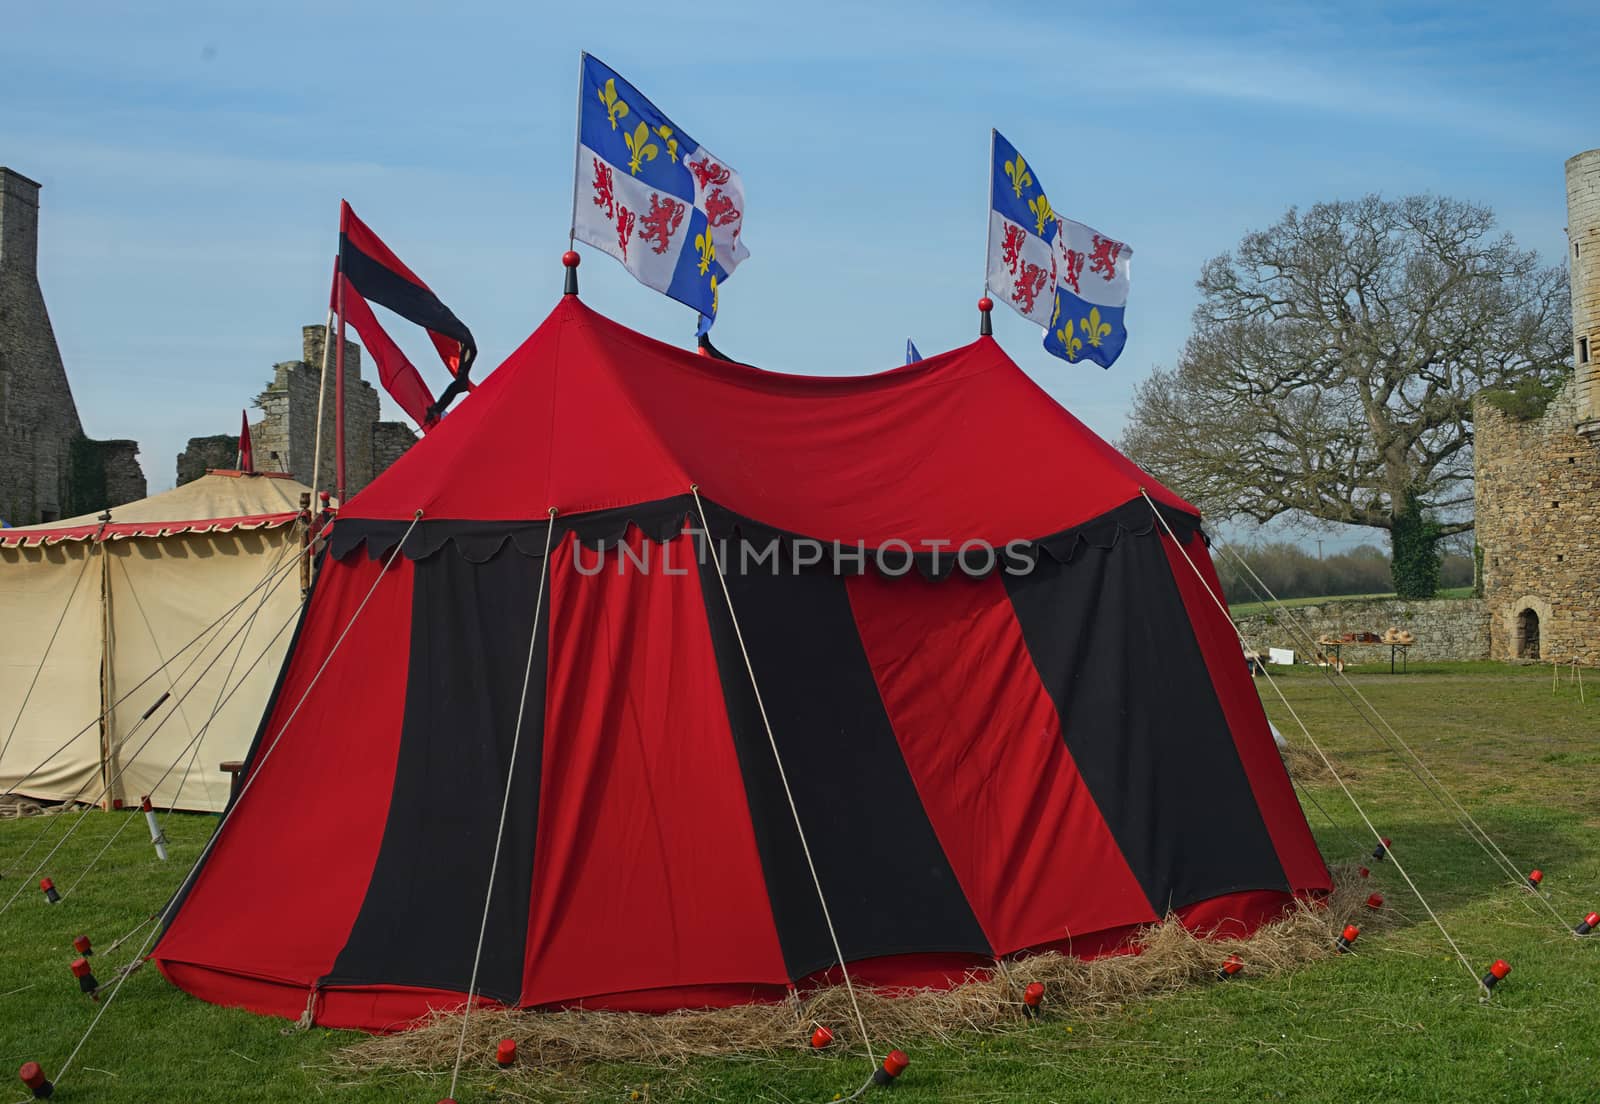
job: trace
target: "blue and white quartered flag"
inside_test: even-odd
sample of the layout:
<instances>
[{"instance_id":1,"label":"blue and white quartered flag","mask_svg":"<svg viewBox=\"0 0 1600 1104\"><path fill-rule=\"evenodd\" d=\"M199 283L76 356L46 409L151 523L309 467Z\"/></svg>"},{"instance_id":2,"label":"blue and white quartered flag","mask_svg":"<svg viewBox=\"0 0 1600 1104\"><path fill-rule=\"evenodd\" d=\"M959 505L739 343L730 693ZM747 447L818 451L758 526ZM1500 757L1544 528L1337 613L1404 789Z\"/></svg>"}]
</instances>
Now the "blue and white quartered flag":
<instances>
[{"instance_id":1,"label":"blue and white quartered flag","mask_svg":"<svg viewBox=\"0 0 1600 1104\"><path fill-rule=\"evenodd\" d=\"M906 343L905 364L909 365L915 363L920 362L923 358L912 339L908 338Z\"/></svg>"},{"instance_id":2,"label":"blue and white quartered flag","mask_svg":"<svg viewBox=\"0 0 1600 1104\"><path fill-rule=\"evenodd\" d=\"M717 313L718 290L748 253L741 236L745 203L740 175L669 120L634 87L593 56L583 54L580 89L579 128L572 231L575 238L613 255L642 283L700 311L699 334L708 331Z\"/></svg>"},{"instance_id":3,"label":"blue and white quartered flag","mask_svg":"<svg viewBox=\"0 0 1600 1104\"><path fill-rule=\"evenodd\" d=\"M1044 348L1052 354L1073 362L1087 359L1109 368L1123 349L1127 335L1124 318L1130 280L1131 248L1084 225L1056 214L1033 168L997 130L993 135L993 147L987 288L1021 314L1045 329Z\"/></svg>"}]
</instances>

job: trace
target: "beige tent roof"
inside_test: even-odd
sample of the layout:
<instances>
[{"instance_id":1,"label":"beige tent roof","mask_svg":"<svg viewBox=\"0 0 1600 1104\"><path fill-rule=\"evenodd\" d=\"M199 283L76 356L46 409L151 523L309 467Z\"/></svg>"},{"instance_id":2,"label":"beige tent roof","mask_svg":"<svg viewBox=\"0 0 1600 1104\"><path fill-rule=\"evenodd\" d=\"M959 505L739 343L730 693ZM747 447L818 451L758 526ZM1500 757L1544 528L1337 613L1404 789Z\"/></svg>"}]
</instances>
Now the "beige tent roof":
<instances>
[{"instance_id":1,"label":"beige tent roof","mask_svg":"<svg viewBox=\"0 0 1600 1104\"><path fill-rule=\"evenodd\" d=\"M113 508L105 537L112 540L138 536L158 536L189 532L223 532L238 528L250 529L286 524L300 511L300 496L311 489L285 474L212 471L202 477L158 495ZM94 538L100 527L99 514L89 514L44 524L0 530L0 545L30 546Z\"/></svg>"}]
</instances>

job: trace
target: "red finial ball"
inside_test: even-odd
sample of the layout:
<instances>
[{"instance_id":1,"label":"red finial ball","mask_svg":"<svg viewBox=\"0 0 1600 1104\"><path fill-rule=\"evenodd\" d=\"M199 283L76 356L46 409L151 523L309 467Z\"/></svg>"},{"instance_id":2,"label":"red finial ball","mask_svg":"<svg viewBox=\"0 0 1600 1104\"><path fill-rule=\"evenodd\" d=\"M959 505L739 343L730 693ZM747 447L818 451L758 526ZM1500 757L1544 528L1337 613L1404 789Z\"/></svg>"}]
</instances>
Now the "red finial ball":
<instances>
[{"instance_id":1,"label":"red finial ball","mask_svg":"<svg viewBox=\"0 0 1600 1104\"><path fill-rule=\"evenodd\" d=\"M978 302L978 310L985 312L992 311L994 303L988 296L983 296Z\"/></svg>"},{"instance_id":2,"label":"red finial ball","mask_svg":"<svg viewBox=\"0 0 1600 1104\"><path fill-rule=\"evenodd\" d=\"M575 268L579 266L581 259L579 253L574 250L567 250L562 257L562 264L568 268Z\"/></svg>"}]
</instances>

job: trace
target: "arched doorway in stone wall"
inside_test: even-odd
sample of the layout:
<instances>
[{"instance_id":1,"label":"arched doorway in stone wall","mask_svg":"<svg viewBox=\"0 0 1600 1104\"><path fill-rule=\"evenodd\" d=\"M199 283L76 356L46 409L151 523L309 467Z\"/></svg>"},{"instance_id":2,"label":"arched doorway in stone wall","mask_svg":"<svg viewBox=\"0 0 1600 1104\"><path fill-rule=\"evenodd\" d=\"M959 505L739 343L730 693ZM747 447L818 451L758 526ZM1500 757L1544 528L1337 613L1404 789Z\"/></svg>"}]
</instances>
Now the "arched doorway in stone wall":
<instances>
[{"instance_id":1,"label":"arched doorway in stone wall","mask_svg":"<svg viewBox=\"0 0 1600 1104\"><path fill-rule=\"evenodd\" d=\"M1524 608L1516 615L1513 648L1514 655L1518 658L1540 659L1540 621L1538 613L1532 607Z\"/></svg>"}]
</instances>

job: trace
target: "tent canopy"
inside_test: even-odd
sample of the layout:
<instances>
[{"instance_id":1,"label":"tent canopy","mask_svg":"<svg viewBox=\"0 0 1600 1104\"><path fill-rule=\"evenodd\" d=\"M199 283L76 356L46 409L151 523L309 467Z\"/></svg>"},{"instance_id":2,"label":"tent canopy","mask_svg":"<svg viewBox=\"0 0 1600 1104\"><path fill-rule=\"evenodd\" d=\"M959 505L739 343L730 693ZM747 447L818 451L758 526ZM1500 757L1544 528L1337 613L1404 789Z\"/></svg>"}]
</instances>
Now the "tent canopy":
<instances>
[{"instance_id":1,"label":"tent canopy","mask_svg":"<svg viewBox=\"0 0 1600 1104\"><path fill-rule=\"evenodd\" d=\"M626 329L566 295L544 324L429 435L429 449L410 450L341 512L343 518L410 520L418 508L430 519L542 520L551 506L570 516L686 495L692 483L728 511L819 540L882 545L889 541L1033 539L1071 528L1135 498L1143 485L1157 501L1194 515L1198 513L1094 434L1031 381L990 337L917 363L866 376L785 375L686 352Z\"/></svg>"},{"instance_id":2,"label":"tent canopy","mask_svg":"<svg viewBox=\"0 0 1600 1104\"><path fill-rule=\"evenodd\" d=\"M112 508L111 521L103 535L105 539L163 536L187 532L223 532L239 528L252 529L286 524L294 520L300 509L300 495L311 490L284 473L248 473L213 469L201 477L160 494ZM48 523L0 530L0 546L29 546L95 538L101 527L100 514L88 514Z\"/></svg>"},{"instance_id":3,"label":"tent canopy","mask_svg":"<svg viewBox=\"0 0 1600 1104\"><path fill-rule=\"evenodd\" d=\"M837 959L788 800L792 796L844 956L856 977L889 985L941 984L1000 956L1049 947L1087 955L1119 947L1171 910L1197 931L1242 931L1331 883L1277 753L1224 611L1195 511L1061 409L989 340L867 378L787 376L696 356L630 332L568 297L478 390L342 510L295 645L251 751L245 789L153 952L166 976L204 998L331 1025L383 1030L460 1001L469 984L508 782L509 802L484 939L479 993L506 1005L665 1009L766 999L836 975ZM1030 568L907 572L800 557L797 537L868 547L1028 543ZM737 537L778 537L782 555L754 566L705 552ZM704 497L711 541L684 525L700 520L691 485Z\"/></svg>"}]
</instances>

